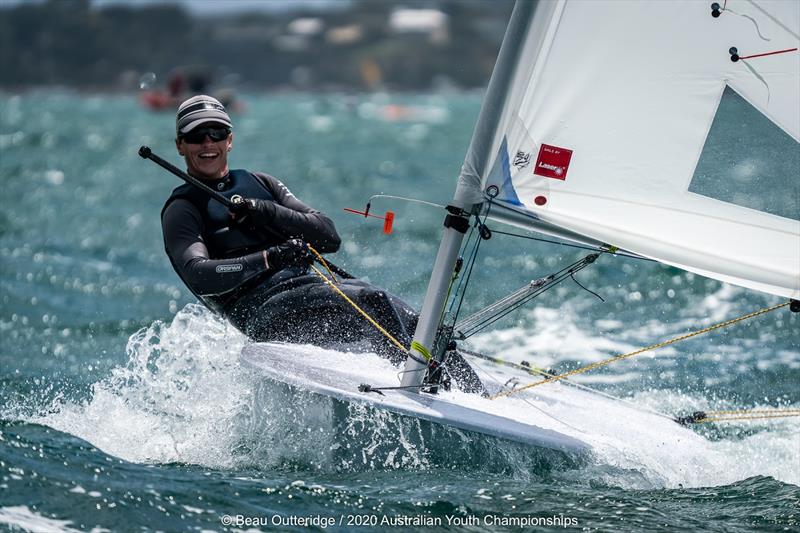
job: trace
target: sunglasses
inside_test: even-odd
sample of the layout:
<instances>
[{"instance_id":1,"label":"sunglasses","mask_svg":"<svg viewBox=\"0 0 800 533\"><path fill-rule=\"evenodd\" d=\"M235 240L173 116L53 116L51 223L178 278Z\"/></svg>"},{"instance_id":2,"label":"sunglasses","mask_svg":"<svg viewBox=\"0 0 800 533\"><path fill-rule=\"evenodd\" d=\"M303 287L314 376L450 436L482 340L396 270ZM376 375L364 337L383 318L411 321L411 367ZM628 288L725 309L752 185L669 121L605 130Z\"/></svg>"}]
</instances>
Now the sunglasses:
<instances>
[{"instance_id":1,"label":"sunglasses","mask_svg":"<svg viewBox=\"0 0 800 533\"><path fill-rule=\"evenodd\" d=\"M208 127L193 130L187 133L181 134L180 138L190 144L202 144L207 135L213 142L219 142L227 139L231 132L228 128L214 128Z\"/></svg>"}]
</instances>

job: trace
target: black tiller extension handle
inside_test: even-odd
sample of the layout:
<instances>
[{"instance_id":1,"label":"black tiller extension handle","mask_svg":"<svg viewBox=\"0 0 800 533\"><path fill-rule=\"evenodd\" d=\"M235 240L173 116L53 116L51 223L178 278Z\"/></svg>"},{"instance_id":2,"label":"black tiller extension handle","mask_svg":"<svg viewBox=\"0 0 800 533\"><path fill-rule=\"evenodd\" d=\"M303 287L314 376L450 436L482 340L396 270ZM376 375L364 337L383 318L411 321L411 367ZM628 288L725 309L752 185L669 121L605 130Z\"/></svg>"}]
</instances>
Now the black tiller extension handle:
<instances>
[{"instance_id":1,"label":"black tiller extension handle","mask_svg":"<svg viewBox=\"0 0 800 533\"><path fill-rule=\"evenodd\" d=\"M188 174L154 153L148 146L141 146L138 151L139 156L145 159L149 159L166 170L188 183L200 189L224 205L232 211L234 211L238 208L237 203ZM340 267L335 265L329 261L326 261L327 265L334 273L346 279L355 279L355 277ZM290 238L272 228L263 228L275 236L284 241Z\"/></svg>"},{"instance_id":2,"label":"black tiller extension handle","mask_svg":"<svg viewBox=\"0 0 800 533\"><path fill-rule=\"evenodd\" d=\"M142 158L151 160L160 166L186 182L202 190L221 203L230 209L234 208L234 203L222 194L203 183L199 180L189 175L159 156L153 153L149 147L145 146L141 146L138 153Z\"/></svg>"}]
</instances>

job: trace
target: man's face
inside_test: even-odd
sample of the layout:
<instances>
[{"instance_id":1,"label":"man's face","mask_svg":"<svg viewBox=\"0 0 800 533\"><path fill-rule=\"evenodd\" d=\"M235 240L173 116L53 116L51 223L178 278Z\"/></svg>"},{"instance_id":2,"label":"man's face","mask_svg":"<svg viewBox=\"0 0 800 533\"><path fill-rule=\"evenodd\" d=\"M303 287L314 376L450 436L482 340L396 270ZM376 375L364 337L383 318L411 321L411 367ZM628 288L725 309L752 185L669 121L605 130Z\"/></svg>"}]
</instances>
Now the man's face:
<instances>
[{"instance_id":1,"label":"man's face","mask_svg":"<svg viewBox=\"0 0 800 533\"><path fill-rule=\"evenodd\" d=\"M185 159L187 166L190 175L203 179L212 180L224 177L229 172L227 159L228 153L231 149L233 136L229 133L225 136L225 127L218 123L204 123L187 133L180 136L176 141L177 150Z\"/></svg>"}]
</instances>

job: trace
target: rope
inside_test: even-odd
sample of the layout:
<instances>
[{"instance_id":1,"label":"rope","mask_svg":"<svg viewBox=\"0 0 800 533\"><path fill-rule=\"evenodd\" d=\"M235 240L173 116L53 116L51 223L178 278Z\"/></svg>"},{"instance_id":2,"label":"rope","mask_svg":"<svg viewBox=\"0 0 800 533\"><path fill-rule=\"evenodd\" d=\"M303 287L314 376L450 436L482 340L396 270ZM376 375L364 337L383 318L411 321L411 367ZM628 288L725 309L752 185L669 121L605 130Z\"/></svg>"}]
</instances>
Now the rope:
<instances>
[{"instance_id":1,"label":"rope","mask_svg":"<svg viewBox=\"0 0 800 533\"><path fill-rule=\"evenodd\" d=\"M530 374L553 378L554 374L540 368L504 360L500 358L493 357L460 348L457 351L463 355L467 355L489 361L499 365L509 366L515 368L525 371ZM658 411L644 407L629 400L615 396L569 380L564 379L564 383L580 390L616 401L627 404L636 409L645 412L667 419L674 420L674 418ZM485 373L494 379L488 371L484 370ZM501 384L501 388L509 388ZM494 381L499 382L495 379Z\"/></svg>"},{"instance_id":2,"label":"rope","mask_svg":"<svg viewBox=\"0 0 800 533\"><path fill-rule=\"evenodd\" d=\"M412 347L416 349L422 354L425 359L421 360L412 353L409 349L404 346L357 304L335 285L336 278L321 254L309 245L307 245L310 251L315 254L319 262L327 269L331 276L331 279L327 278L323 273L313 265L309 265L320 278L359 313L391 342L410 357L423 365L427 363L431 360L430 352L423 346L416 342L412 342Z\"/></svg>"},{"instance_id":3,"label":"rope","mask_svg":"<svg viewBox=\"0 0 800 533\"><path fill-rule=\"evenodd\" d=\"M800 415L800 408L790 408L788 409L784 409L779 411L775 409L747 409L729 410L709 411L705 411L705 414L713 416L724 415L757 414L773 414L777 412L791 412Z\"/></svg>"},{"instance_id":4,"label":"rope","mask_svg":"<svg viewBox=\"0 0 800 533\"><path fill-rule=\"evenodd\" d=\"M491 399L495 399L506 396L525 390L548 383L558 381L571 376L587 372L639 354L666 346L712 331L767 313L790 304L788 301L780 304L770 307L733 319L675 338L656 344L625 354L620 355L582 367L573 370L562 374L509 391L503 391L491 397Z\"/></svg>"},{"instance_id":5,"label":"rope","mask_svg":"<svg viewBox=\"0 0 800 533\"><path fill-rule=\"evenodd\" d=\"M793 417L800 417L800 409L755 409L751 410L743 409L737 410L710 411L702 413L704 416L693 422L696 423L702 423L721 422L735 420L754 420Z\"/></svg>"},{"instance_id":6,"label":"rope","mask_svg":"<svg viewBox=\"0 0 800 533\"><path fill-rule=\"evenodd\" d=\"M617 256L653 262L657 260L621 251L616 247L611 247L607 249L600 247L590 246L558 241L514 233L492 229L492 233L541 242L574 248L588 250L611 253Z\"/></svg>"},{"instance_id":7,"label":"rope","mask_svg":"<svg viewBox=\"0 0 800 533\"><path fill-rule=\"evenodd\" d=\"M310 245L307 244L308 249L315 255L317 259L326 269L330 275L334 283L339 283L331 269L321 254Z\"/></svg>"},{"instance_id":8,"label":"rope","mask_svg":"<svg viewBox=\"0 0 800 533\"><path fill-rule=\"evenodd\" d=\"M711 417L699 420L695 423L702 423L723 422L737 420L753 420L768 419L790 417L796 417L800 416L800 412L796 414L781 414L769 415L749 416L727 417Z\"/></svg>"},{"instance_id":9,"label":"rope","mask_svg":"<svg viewBox=\"0 0 800 533\"><path fill-rule=\"evenodd\" d=\"M404 346L354 302L317 268L313 264L311 267L323 281L354 308L388 339L404 352L408 352L408 349Z\"/></svg>"}]
</instances>

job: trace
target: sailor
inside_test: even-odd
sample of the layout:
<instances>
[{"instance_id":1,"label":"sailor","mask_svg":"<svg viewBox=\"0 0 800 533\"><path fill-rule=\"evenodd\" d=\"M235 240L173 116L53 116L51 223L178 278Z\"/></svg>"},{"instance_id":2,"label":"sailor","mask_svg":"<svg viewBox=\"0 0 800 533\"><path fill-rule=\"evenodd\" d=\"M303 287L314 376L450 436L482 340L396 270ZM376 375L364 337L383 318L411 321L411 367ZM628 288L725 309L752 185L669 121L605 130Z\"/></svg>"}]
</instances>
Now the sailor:
<instances>
[{"instance_id":1,"label":"sailor","mask_svg":"<svg viewBox=\"0 0 800 533\"><path fill-rule=\"evenodd\" d=\"M225 317L253 341L281 341L312 344L329 348L376 352L399 365L407 355L392 343L309 268L313 260L308 244L321 254L337 252L341 242L333 222L323 213L303 203L278 179L265 173L229 168L228 156L233 147L232 121L222 104L210 96L196 95L179 104L176 119L176 149L185 161L189 174L229 198L242 198L235 213L190 183L177 187L165 203L161 215L165 249L175 271L194 295L210 309ZM410 344L418 316L415 311L399 298L361 280L340 278L337 287L404 346ZM454 356L448 366L461 389L473 392L483 390L480 381L462 357Z\"/></svg>"}]
</instances>

